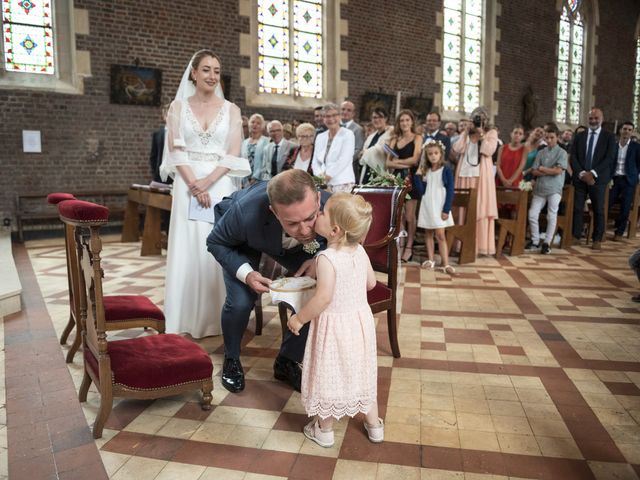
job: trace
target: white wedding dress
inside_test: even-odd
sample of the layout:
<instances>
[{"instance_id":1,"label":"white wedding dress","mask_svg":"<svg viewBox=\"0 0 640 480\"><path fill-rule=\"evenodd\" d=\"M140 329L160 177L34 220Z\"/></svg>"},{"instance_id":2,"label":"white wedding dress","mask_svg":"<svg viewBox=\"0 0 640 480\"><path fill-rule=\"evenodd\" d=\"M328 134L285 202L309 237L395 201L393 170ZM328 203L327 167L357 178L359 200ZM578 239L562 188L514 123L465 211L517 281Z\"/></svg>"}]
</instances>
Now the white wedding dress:
<instances>
[{"instance_id":1,"label":"white wedding dress","mask_svg":"<svg viewBox=\"0 0 640 480\"><path fill-rule=\"evenodd\" d=\"M211 124L205 131L192 111L188 101L175 100L171 105L168 116L167 142L163 169L174 176L172 205L167 254L164 309L167 333L188 333L195 338L221 334L221 311L226 295L222 268L207 250L206 239L214 225L204 221L189 220L189 208L191 194L187 185L175 167L188 164L197 180L209 174L218 166L230 168L229 172L223 176L208 189L213 204L238 189L242 178L251 173L248 161L240 156L242 136L241 116L238 107L225 100Z\"/></svg>"}]
</instances>

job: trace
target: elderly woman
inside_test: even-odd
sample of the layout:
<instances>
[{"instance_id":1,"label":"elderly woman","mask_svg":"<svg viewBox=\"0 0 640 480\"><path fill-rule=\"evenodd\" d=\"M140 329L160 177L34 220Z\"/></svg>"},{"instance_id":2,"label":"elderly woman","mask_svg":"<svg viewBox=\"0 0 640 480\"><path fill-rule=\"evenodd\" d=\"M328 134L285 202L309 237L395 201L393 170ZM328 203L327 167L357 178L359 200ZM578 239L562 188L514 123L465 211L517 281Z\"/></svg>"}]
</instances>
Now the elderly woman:
<instances>
[{"instance_id":1,"label":"elderly woman","mask_svg":"<svg viewBox=\"0 0 640 480\"><path fill-rule=\"evenodd\" d=\"M389 142L390 136L394 128L387 124L388 118L388 112L382 107L373 107L371 115L371 124L373 128L373 132L369 134L364 143L362 154L360 158L360 164L362 167L359 181L361 185L368 183L371 172L371 170L385 170L385 166L386 154L384 150L384 144Z\"/></svg>"},{"instance_id":2,"label":"elderly woman","mask_svg":"<svg viewBox=\"0 0 640 480\"><path fill-rule=\"evenodd\" d=\"M312 168L315 175L323 176L330 192L350 192L355 182L355 176L352 164L355 147L355 138L353 132L346 128L341 126L339 106L333 104L328 104L323 107L323 119L327 130L319 134L316 139L312 163Z\"/></svg>"},{"instance_id":3,"label":"elderly woman","mask_svg":"<svg viewBox=\"0 0 640 480\"><path fill-rule=\"evenodd\" d=\"M487 126L489 115L484 108L478 107L472 113L471 117L473 121L460 135L452 150L458 158L455 174L455 188L468 188L477 189L476 247L476 254L487 255L495 255L495 220L498 216L495 184L492 160L492 155L496 151L498 138L496 130ZM463 224L467 211L461 210L458 216L457 224Z\"/></svg>"},{"instance_id":4,"label":"elderly woman","mask_svg":"<svg viewBox=\"0 0 640 480\"><path fill-rule=\"evenodd\" d=\"M243 140L241 146L241 157L246 158L249 162L252 171L251 175L243 179L243 188L256 181L257 177L257 170L262 164L262 157L265 146L269 144L269 138L263 135L265 121L261 114L255 112L249 119L249 137Z\"/></svg>"},{"instance_id":5,"label":"elderly woman","mask_svg":"<svg viewBox=\"0 0 640 480\"><path fill-rule=\"evenodd\" d=\"M311 161L313 157L315 133L315 127L309 123L302 123L296 129L296 136L299 146L291 150L290 154L286 160L282 170L295 169L299 169L304 170L313 175L312 170Z\"/></svg>"}]
</instances>

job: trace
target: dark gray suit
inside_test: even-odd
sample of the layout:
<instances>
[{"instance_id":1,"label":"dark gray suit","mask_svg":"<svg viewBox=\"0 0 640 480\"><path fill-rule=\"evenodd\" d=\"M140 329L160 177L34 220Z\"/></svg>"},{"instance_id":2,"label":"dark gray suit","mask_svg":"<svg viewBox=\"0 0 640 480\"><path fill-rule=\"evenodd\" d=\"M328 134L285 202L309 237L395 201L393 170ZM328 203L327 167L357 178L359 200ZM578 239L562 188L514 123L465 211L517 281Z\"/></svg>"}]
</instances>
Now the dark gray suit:
<instances>
[{"instance_id":1,"label":"dark gray suit","mask_svg":"<svg viewBox=\"0 0 640 480\"><path fill-rule=\"evenodd\" d=\"M282 245L283 230L281 224L269 208L269 202L266 190L267 182L260 182L247 189L241 190L222 200L215 208L216 224L207 239L207 248L222 266L227 296L223 306L221 319L225 348L225 357L239 359L241 342L257 297L256 293L245 284L236 278L236 273L243 264L249 263L254 270L258 270L262 252L266 254L293 273L307 260L313 257L302 250L302 244L287 250ZM308 329L306 325L297 337L287 331L279 354L296 362L302 362ZM329 197L328 193L323 192L321 199L321 208ZM319 236L318 241L325 247L326 241Z\"/></svg>"}]
</instances>

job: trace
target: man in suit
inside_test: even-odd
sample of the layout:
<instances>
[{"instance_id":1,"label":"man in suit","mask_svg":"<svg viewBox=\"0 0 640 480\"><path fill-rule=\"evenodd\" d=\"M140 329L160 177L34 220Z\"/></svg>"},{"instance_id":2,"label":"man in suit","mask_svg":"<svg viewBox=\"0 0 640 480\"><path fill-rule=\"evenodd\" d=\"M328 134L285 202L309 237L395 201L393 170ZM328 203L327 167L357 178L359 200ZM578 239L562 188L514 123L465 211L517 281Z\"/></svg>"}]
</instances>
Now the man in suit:
<instances>
[{"instance_id":1,"label":"man in suit","mask_svg":"<svg viewBox=\"0 0 640 480\"><path fill-rule=\"evenodd\" d=\"M264 149L262 157L262 167L259 179L264 180L268 180L281 172L284 164L292 149L295 145L284 137L284 131L282 123L277 120L273 120L268 124L267 128L271 141Z\"/></svg>"},{"instance_id":2,"label":"man in suit","mask_svg":"<svg viewBox=\"0 0 640 480\"><path fill-rule=\"evenodd\" d=\"M615 159L615 138L613 134L602 129L603 113L599 108L591 108L588 118L589 128L576 136L571 146L571 163L573 174L572 182L575 188L574 198L573 229L574 244L579 244L583 229L583 215L584 207L587 195L591 200L594 217L594 225L592 250L601 250L601 243L605 229L604 218L604 206L605 190L610 180Z\"/></svg>"},{"instance_id":3,"label":"man in suit","mask_svg":"<svg viewBox=\"0 0 640 480\"><path fill-rule=\"evenodd\" d=\"M169 105L164 105L162 108L162 119L165 124L163 127L153 132L152 137L152 146L149 160L150 162L150 167L152 175L154 181L164 183L171 184L174 180L169 177L165 183L161 178L159 170L162 160L164 148L166 128L166 121Z\"/></svg>"},{"instance_id":4,"label":"man in suit","mask_svg":"<svg viewBox=\"0 0 640 480\"><path fill-rule=\"evenodd\" d=\"M314 255L325 243L324 239L315 236L314 227L318 214L330 195L326 192L318 192L311 176L305 171L297 169L285 170L268 182L260 182L247 189L241 190L222 200L215 208L216 223L207 240L207 247L223 268L226 296L221 318L225 350L225 357L222 373L222 384L228 390L235 393L244 390L244 374L240 360L241 341L258 294L269 292L270 279L263 277L258 271L261 255L266 254L297 276L308 275L315 277L315 264ZM296 390L300 391L301 367L308 329L300 330L300 337L286 331L279 354L274 363L274 375L277 379L286 381Z\"/></svg>"},{"instance_id":5,"label":"man in suit","mask_svg":"<svg viewBox=\"0 0 640 480\"><path fill-rule=\"evenodd\" d=\"M355 105L350 101L344 101L341 105L341 122L343 126L353 132L355 139L355 147L353 159L353 166L355 178L359 178L359 173L360 167L359 160L363 148L365 137L364 130L362 126L355 122L354 118L355 114Z\"/></svg>"},{"instance_id":6,"label":"man in suit","mask_svg":"<svg viewBox=\"0 0 640 480\"><path fill-rule=\"evenodd\" d=\"M612 241L620 241L624 234L636 187L638 183L638 175L640 171L640 144L630 141L631 135L634 129L634 124L629 121L625 121L618 130L619 140L616 144L616 149L615 162L613 166L613 185L610 191L609 202L609 212L618 199L620 202L620 212L615 223L615 231Z\"/></svg>"},{"instance_id":7,"label":"man in suit","mask_svg":"<svg viewBox=\"0 0 640 480\"><path fill-rule=\"evenodd\" d=\"M425 125L425 130L423 136L424 140L423 143L433 140L440 141L445 147L445 159L449 158L451 147L451 139L446 135L440 133L441 119L439 112L432 112L427 115Z\"/></svg>"}]
</instances>

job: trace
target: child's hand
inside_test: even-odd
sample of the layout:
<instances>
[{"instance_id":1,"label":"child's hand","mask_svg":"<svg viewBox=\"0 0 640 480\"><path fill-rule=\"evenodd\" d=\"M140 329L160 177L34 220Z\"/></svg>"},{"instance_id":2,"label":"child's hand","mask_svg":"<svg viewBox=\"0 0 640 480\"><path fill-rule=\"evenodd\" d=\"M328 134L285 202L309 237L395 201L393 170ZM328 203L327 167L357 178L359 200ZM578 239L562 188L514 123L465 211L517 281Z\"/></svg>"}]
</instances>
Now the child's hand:
<instances>
[{"instance_id":1,"label":"child's hand","mask_svg":"<svg viewBox=\"0 0 640 480\"><path fill-rule=\"evenodd\" d=\"M449 218L449 213L442 212L441 214L441 218L444 222L445 221Z\"/></svg>"},{"instance_id":2,"label":"child's hand","mask_svg":"<svg viewBox=\"0 0 640 480\"><path fill-rule=\"evenodd\" d=\"M289 329L293 334L297 336L299 335L299 331L303 326L303 325L298 319L297 315L295 314L289 318L287 325Z\"/></svg>"}]
</instances>

